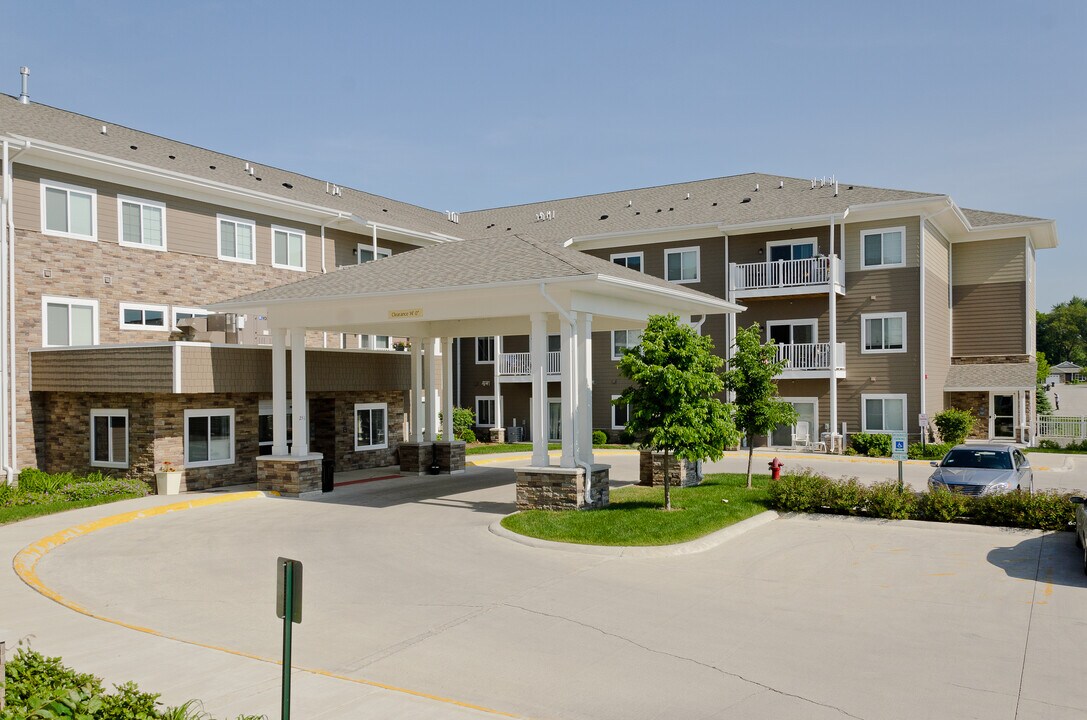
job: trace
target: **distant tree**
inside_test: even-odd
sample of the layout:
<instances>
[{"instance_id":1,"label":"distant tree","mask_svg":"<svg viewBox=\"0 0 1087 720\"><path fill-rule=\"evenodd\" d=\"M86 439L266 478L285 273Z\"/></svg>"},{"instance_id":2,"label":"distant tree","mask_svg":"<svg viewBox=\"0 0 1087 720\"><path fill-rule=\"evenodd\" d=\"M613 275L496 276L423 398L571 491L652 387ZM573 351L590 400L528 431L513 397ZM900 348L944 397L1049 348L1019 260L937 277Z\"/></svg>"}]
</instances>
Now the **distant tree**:
<instances>
[{"instance_id":1,"label":"distant tree","mask_svg":"<svg viewBox=\"0 0 1087 720\"><path fill-rule=\"evenodd\" d=\"M1036 352L1037 371L1036 376L1036 409L1039 414L1051 414L1053 410L1046 391L1046 386L1051 368L1050 364L1044 352L1040 350Z\"/></svg>"},{"instance_id":2,"label":"distant tree","mask_svg":"<svg viewBox=\"0 0 1087 720\"><path fill-rule=\"evenodd\" d=\"M676 314L650 316L639 345L623 351L618 367L620 373L632 383L612 404L630 406L626 429L639 436L644 447L663 453L664 487L664 507L670 511L670 455L691 461L721 458L725 446L735 443L739 439L728 408L718 397L724 386L720 373L722 359L714 354L711 337L698 335L690 326L680 323Z\"/></svg>"},{"instance_id":3,"label":"distant tree","mask_svg":"<svg viewBox=\"0 0 1087 720\"><path fill-rule=\"evenodd\" d=\"M790 425L796 423L797 415L793 405L779 398L775 378L783 371L785 361L776 361L776 350L773 341L763 345L760 340L760 328L757 323L746 329L738 328L736 335L734 352L725 375L725 386L734 393L733 402L736 428L746 436L749 453L747 471L747 488L752 487L753 440L755 435L770 434L778 425Z\"/></svg>"},{"instance_id":4,"label":"distant tree","mask_svg":"<svg viewBox=\"0 0 1087 720\"><path fill-rule=\"evenodd\" d=\"M1087 300L1074 295L1069 301L1055 305L1049 313L1038 312L1036 326L1037 347L1052 362L1070 361L1082 366L1087 364Z\"/></svg>"}]
</instances>

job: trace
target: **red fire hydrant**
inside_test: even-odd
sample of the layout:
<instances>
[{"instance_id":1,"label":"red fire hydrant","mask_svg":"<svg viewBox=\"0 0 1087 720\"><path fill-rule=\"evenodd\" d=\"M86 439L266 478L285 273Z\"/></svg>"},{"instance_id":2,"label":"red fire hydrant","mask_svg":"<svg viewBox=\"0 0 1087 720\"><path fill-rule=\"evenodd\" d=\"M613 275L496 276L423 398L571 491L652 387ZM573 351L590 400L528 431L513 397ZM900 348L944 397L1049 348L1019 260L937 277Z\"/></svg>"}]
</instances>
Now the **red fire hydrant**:
<instances>
[{"instance_id":1,"label":"red fire hydrant","mask_svg":"<svg viewBox=\"0 0 1087 720\"><path fill-rule=\"evenodd\" d=\"M780 479L781 469L784 465L776 456L769 462L768 466L771 472L771 479L776 480Z\"/></svg>"}]
</instances>

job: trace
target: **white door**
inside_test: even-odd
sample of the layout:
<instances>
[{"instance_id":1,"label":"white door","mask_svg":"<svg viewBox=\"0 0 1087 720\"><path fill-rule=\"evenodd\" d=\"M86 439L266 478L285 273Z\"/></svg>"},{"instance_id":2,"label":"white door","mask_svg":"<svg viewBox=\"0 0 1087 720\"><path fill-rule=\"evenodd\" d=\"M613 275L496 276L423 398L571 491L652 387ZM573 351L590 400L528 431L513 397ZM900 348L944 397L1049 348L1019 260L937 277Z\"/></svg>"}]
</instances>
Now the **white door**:
<instances>
[{"instance_id":1,"label":"white door","mask_svg":"<svg viewBox=\"0 0 1087 720\"><path fill-rule=\"evenodd\" d=\"M555 399L548 399L548 440L557 442L561 440L561 400Z\"/></svg>"},{"instance_id":2,"label":"white door","mask_svg":"<svg viewBox=\"0 0 1087 720\"><path fill-rule=\"evenodd\" d=\"M994 439L1015 439L1015 413L1016 409L1015 396L992 393L990 407L990 437Z\"/></svg>"}]
</instances>

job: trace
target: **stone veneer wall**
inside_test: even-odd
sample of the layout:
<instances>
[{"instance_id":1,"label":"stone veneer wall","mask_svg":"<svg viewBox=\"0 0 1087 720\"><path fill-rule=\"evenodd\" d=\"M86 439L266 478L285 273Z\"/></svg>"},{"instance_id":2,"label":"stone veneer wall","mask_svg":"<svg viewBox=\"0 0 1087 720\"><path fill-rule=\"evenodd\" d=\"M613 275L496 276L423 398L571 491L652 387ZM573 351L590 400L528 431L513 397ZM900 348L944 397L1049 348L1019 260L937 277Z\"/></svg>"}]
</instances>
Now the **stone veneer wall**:
<instances>
[{"instance_id":1,"label":"stone veneer wall","mask_svg":"<svg viewBox=\"0 0 1087 720\"><path fill-rule=\"evenodd\" d=\"M403 440L405 409L405 394L400 391L382 391L378 392L363 392L337 395L335 414L336 419L335 458L337 472L394 465L398 464L398 449ZM356 403L387 403L387 425L386 429L388 444L387 449L359 451L355 451L355 411L354 407Z\"/></svg>"},{"instance_id":2,"label":"stone veneer wall","mask_svg":"<svg viewBox=\"0 0 1087 720\"><path fill-rule=\"evenodd\" d=\"M993 364L1008 364L1027 363L1032 362L1031 356L1023 354L1017 354L1013 355L994 355L972 356L958 356L952 358L952 365Z\"/></svg>"},{"instance_id":3,"label":"stone veneer wall","mask_svg":"<svg viewBox=\"0 0 1087 720\"><path fill-rule=\"evenodd\" d=\"M265 491L275 491L285 496L296 497L309 493L320 492L322 488L322 458L297 461L262 458L256 461L258 470L258 489Z\"/></svg>"},{"instance_id":4,"label":"stone veneer wall","mask_svg":"<svg viewBox=\"0 0 1087 720\"><path fill-rule=\"evenodd\" d=\"M428 473L429 467L433 461L434 443L425 441L420 443L412 442L401 443L399 450L399 465L401 473L422 475Z\"/></svg>"},{"instance_id":5,"label":"stone veneer wall","mask_svg":"<svg viewBox=\"0 0 1087 720\"><path fill-rule=\"evenodd\" d=\"M648 486L664 486L664 475L663 466L664 454L645 450L639 452L639 485ZM691 463L684 459L671 456L669 460L669 467L670 487L684 487L695 486L701 483L700 469L697 463Z\"/></svg>"},{"instance_id":6,"label":"stone veneer wall","mask_svg":"<svg viewBox=\"0 0 1087 720\"><path fill-rule=\"evenodd\" d=\"M581 468L520 468L516 470L516 497L518 510L542 509L547 510L591 509L606 507L609 503L610 491L609 466L594 465L592 475L592 487L594 498L592 504L585 501L585 471Z\"/></svg>"},{"instance_id":7,"label":"stone veneer wall","mask_svg":"<svg viewBox=\"0 0 1087 720\"><path fill-rule=\"evenodd\" d=\"M435 442L434 449L435 457L442 472L447 473L458 473L465 471L466 459L466 443L462 441L446 442Z\"/></svg>"},{"instance_id":8,"label":"stone veneer wall","mask_svg":"<svg viewBox=\"0 0 1087 720\"><path fill-rule=\"evenodd\" d=\"M967 439L989 439L989 422L992 409L989 405L990 395L989 391L970 391L968 392L952 392L947 394L948 400L947 405L954 408L973 412L976 418L975 423ZM1020 410L1027 413L1027 417L1031 417L1035 400L1033 392L1027 392L1026 407ZM1023 439L1020 425L1017 422L1014 440L1022 443Z\"/></svg>"}]
</instances>

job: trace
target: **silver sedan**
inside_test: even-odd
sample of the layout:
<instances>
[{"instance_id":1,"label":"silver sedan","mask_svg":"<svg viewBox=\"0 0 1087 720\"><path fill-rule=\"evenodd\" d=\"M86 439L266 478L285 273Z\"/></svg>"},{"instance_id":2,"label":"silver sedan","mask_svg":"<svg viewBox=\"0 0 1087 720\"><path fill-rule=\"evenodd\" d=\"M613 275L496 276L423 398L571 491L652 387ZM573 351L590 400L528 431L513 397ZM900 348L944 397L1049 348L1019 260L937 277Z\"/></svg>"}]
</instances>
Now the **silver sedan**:
<instances>
[{"instance_id":1,"label":"silver sedan","mask_svg":"<svg viewBox=\"0 0 1087 720\"><path fill-rule=\"evenodd\" d=\"M1017 448L1007 445L970 445L957 445L949 451L941 461L930 463L938 469L929 477L929 489L943 489L975 496L1001 493L1019 490L1033 491L1033 474L1027 457Z\"/></svg>"}]
</instances>

